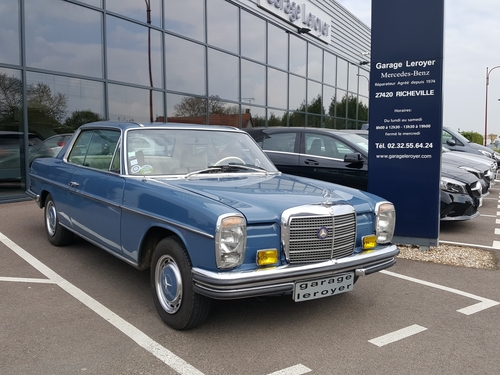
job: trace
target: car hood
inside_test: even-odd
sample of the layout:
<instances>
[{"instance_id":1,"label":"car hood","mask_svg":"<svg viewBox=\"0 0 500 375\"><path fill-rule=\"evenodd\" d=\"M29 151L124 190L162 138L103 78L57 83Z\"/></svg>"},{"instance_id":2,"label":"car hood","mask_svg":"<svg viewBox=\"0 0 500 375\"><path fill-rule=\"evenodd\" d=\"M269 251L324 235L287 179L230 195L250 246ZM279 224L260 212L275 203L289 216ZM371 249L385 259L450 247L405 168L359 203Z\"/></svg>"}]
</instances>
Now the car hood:
<instances>
[{"instance_id":1,"label":"car hood","mask_svg":"<svg viewBox=\"0 0 500 375\"><path fill-rule=\"evenodd\" d=\"M490 165L486 163L481 161L481 162L460 157L445 151L442 155L442 162L448 164L459 167L467 167L474 168L482 172L490 169Z\"/></svg>"},{"instance_id":2,"label":"car hood","mask_svg":"<svg viewBox=\"0 0 500 375\"><path fill-rule=\"evenodd\" d=\"M482 164L487 166L490 167L495 164L494 160L493 159L486 156L483 156L479 154L468 153L456 151L446 151L442 153L443 158L444 157L454 158L457 160L465 160L476 163Z\"/></svg>"},{"instance_id":3,"label":"car hood","mask_svg":"<svg viewBox=\"0 0 500 375\"><path fill-rule=\"evenodd\" d=\"M451 178L467 184L474 184L479 179L471 173L465 171L453 165L445 163L442 163L441 168L441 176Z\"/></svg>"},{"instance_id":4,"label":"car hood","mask_svg":"<svg viewBox=\"0 0 500 375\"><path fill-rule=\"evenodd\" d=\"M479 151L485 151L490 154L493 154L493 150L485 146L481 145L478 144L473 142L469 142L468 145L469 147Z\"/></svg>"},{"instance_id":5,"label":"car hood","mask_svg":"<svg viewBox=\"0 0 500 375\"><path fill-rule=\"evenodd\" d=\"M283 174L277 175L260 176L248 175L244 176L226 175L216 178L212 177L206 178L200 176L178 179L154 179L159 183L172 185L203 196L209 199L219 202L243 213L249 222L266 222L280 220L282 212L286 209L297 206L313 204L320 204L328 201L334 204L349 204L355 207L357 214L374 211L375 203L381 199L369 193L326 182ZM325 189L329 189L329 197L325 197Z\"/></svg>"}]
</instances>

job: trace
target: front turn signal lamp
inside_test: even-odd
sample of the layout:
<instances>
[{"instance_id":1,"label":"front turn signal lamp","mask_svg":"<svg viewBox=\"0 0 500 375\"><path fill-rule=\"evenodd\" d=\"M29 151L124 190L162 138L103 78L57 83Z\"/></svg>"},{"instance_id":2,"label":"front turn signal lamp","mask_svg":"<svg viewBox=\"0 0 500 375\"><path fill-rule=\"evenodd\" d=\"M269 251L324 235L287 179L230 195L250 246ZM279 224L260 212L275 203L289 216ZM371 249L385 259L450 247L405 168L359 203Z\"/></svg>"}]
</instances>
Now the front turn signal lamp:
<instances>
[{"instance_id":1,"label":"front turn signal lamp","mask_svg":"<svg viewBox=\"0 0 500 375\"><path fill-rule=\"evenodd\" d=\"M267 249L263 250L258 250L256 258L256 262L258 266L267 266L274 265L278 263L278 250L276 249Z\"/></svg>"}]
</instances>

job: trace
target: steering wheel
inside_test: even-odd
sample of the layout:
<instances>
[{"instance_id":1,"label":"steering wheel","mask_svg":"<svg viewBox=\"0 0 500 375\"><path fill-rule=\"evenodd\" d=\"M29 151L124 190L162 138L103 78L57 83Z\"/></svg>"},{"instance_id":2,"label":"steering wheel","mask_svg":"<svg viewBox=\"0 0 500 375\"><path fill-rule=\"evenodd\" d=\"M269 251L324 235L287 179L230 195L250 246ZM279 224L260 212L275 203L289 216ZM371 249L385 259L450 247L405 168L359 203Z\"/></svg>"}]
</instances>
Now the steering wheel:
<instances>
[{"instance_id":1,"label":"steering wheel","mask_svg":"<svg viewBox=\"0 0 500 375\"><path fill-rule=\"evenodd\" d=\"M241 158L234 156L227 156L229 157L225 157L219 160L215 163L212 165L217 166L223 164L225 164L232 160L234 162L240 163L244 165L247 164Z\"/></svg>"}]
</instances>

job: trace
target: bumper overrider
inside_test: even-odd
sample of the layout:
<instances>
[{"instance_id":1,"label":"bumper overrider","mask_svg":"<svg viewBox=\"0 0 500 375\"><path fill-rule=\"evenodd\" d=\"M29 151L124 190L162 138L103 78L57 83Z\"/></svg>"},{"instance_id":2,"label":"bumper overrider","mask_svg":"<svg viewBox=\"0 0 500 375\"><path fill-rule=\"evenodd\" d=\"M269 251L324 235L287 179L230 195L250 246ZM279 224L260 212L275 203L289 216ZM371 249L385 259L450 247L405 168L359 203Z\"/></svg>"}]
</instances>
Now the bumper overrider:
<instances>
[{"instance_id":1,"label":"bumper overrider","mask_svg":"<svg viewBox=\"0 0 500 375\"><path fill-rule=\"evenodd\" d=\"M292 292L296 282L304 281L333 276L346 272L354 272L354 276L362 276L371 274L393 266L396 262L396 257L399 253L399 249L394 244L383 248L339 259L335 259L313 264L301 265L286 265L273 268L238 272L214 272L196 268L192 268L192 274L195 292L214 299L225 300L282 294Z\"/></svg>"}]
</instances>

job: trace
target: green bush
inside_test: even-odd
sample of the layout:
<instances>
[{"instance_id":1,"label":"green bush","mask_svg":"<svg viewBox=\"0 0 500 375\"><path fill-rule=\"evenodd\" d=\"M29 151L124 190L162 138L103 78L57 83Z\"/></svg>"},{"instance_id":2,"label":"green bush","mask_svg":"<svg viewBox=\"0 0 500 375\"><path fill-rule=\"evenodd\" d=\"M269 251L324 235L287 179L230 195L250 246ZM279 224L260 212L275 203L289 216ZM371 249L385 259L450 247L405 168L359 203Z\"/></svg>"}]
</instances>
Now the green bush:
<instances>
[{"instance_id":1,"label":"green bush","mask_svg":"<svg viewBox=\"0 0 500 375\"><path fill-rule=\"evenodd\" d=\"M470 131L471 132L467 132L463 131L465 132L461 132L461 136L462 135L470 141L477 144L483 145L484 143L484 139L482 135L476 132Z\"/></svg>"}]
</instances>

